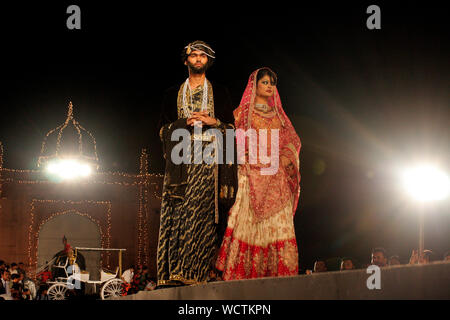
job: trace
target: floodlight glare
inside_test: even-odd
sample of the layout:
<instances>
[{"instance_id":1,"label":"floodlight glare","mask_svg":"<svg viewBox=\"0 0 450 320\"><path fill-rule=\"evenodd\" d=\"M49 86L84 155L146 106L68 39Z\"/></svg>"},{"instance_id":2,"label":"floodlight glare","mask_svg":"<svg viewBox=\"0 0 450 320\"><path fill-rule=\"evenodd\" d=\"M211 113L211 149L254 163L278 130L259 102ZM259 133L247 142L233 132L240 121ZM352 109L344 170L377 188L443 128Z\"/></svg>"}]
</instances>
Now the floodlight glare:
<instances>
[{"instance_id":1,"label":"floodlight glare","mask_svg":"<svg viewBox=\"0 0 450 320\"><path fill-rule=\"evenodd\" d=\"M91 173L91 168L89 165L77 162L76 160L64 159L66 160L62 160L54 161L48 164L47 169L48 172L59 177L64 180L72 179L80 177L88 177Z\"/></svg>"},{"instance_id":2,"label":"floodlight glare","mask_svg":"<svg viewBox=\"0 0 450 320\"><path fill-rule=\"evenodd\" d=\"M409 195L422 202L427 202L444 199L449 193L450 185L448 176L442 171L430 165L419 165L405 170L403 176L403 183Z\"/></svg>"}]
</instances>

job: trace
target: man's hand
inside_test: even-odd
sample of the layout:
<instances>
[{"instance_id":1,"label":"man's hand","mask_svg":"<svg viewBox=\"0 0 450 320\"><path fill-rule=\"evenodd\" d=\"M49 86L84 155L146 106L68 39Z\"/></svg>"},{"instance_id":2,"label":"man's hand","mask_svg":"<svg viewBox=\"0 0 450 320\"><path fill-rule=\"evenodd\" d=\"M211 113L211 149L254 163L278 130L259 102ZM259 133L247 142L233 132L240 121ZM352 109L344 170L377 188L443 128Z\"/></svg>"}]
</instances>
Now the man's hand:
<instances>
[{"instance_id":1,"label":"man's hand","mask_svg":"<svg viewBox=\"0 0 450 320\"><path fill-rule=\"evenodd\" d=\"M218 122L217 121L216 119L209 116L207 111L204 111L200 112L193 112L190 118L187 119L187 125L189 125L193 126L195 121L201 121L203 125L204 124L209 125L214 125Z\"/></svg>"}]
</instances>

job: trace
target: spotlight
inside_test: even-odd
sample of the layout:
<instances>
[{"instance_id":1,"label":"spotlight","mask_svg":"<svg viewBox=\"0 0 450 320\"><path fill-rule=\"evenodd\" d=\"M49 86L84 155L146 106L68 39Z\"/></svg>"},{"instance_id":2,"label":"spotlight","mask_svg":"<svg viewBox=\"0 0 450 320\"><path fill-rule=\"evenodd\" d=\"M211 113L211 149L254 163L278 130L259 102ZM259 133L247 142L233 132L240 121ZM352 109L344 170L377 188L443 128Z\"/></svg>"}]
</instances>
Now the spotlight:
<instances>
[{"instance_id":1,"label":"spotlight","mask_svg":"<svg viewBox=\"0 0 450 320\"><path fill-rule=\"evenodd\" d=\"M61 160L56 160L52 162L47 165L47 172L53 175L57 176L63 180L68 180L75 179L81 177L86 177L90 175L92 171L91 167L87 164L78 162L78 161L70 159L63 159Z\"/></svg>"},{"instance_id":2,"label":"spotlight","mask_svg":"<svg viewBox=\"0 0 450 320\"><path fill-rule=\"evenodd\" d=\"M410 196L419 201L423 202L427 202L444 199L448 195L450 187L449 186L449 178L444 172L437 168L430 165L424 164L425 165L420 165L404 170L403 181L406 190Z\"/></svg>"},{"instance_id":3,"label":"spotlight","mask_svg":"<svg viewBox=\"0 0 450 320\"><path fill-rule=\"evenodd\" d=\"M413 199L420 202L423 206L420 206L419 225L419 264L420 262L420 257L424 251L424 234L425 214L426 208L425 203L429 203L433 201L442 200L449 194L450 185L448 177L445 172L429 164L422 164L406 169L403 173L403 183L406 191Z\"/></svg>"}]
</instances>

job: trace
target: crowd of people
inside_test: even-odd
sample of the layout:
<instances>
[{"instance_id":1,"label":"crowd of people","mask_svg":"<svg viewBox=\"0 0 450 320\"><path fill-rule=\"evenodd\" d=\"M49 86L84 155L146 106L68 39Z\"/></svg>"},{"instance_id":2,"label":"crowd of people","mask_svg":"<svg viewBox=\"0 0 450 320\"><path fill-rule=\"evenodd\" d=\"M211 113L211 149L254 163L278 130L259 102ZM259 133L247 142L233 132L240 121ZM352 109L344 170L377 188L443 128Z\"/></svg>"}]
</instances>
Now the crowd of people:
<instances>
[{"instance_id":1,"label":"crowd of people","mask_svg":"<svg viewBox=\"0 0 450 320\"><path fill-rule=\"evenodd\" d=\"M48 281L52 280L53 276L50 268L46 268L37 274L35 279L31 279L26 272L23 262L7 264L4 260L0 260L0 300L49 300L48 292L49 286ZM123 272L121 278L124 282L123 287L124 294L134 294L140 291L148 291L156 289L156 279L151 277L147 266L139 265L137 267L132 266Z\"/></svg>"},{"instance_id":2,"label":"crowd of people","mask_svg":"<svg viewBox=\"0 0 450 320\"><path fill-rule=\"evenodd\" d=\"M140 291L153 291L156 287L156 278L150 277L148 267L144 265L140 265L136 266L132 265L123 272L121 278L124 282L124 293L129 294L134 294Z\"/></svg>"},{"instance_id":3,"label":"crowd of people","mask_svg":"<svg viewBox=\"0 0 450 320\"><path fill-rule=\"evenodd\" d=\"M360 269L364 269L371 265L375 265L379 267L385 267L398 265L402 265L399 255L393 255L389 256L384 248L378 247L373 249L370 258L370 263L360 264L354 258L348 257L339 258L337 266L334 262L337 259L326 259L318 258L314 263L313 270L306 270L306 274L318 273L322 272L335 271L339 270L342 271ZM424 250L421 255L418 254L418 250L413 250L411 255L407 264L426 264L441 260L445 261L450 261L450 251L446 252L440 260L432 250Z\"/></svg>"},{"instance_id":4,"label":"crowd of people","mask_svg":"<svg viewBox=\"0 0 450 320\"><path fill-rule=\"evenodd\" d=\"M34 280L27 276L23 262L7 264L0 259L0 300L49 300L48 293L47 293L49 286L47 282L52 279L52 272L47 268L40 272ZM391 266L402 265L400 257L396 255L389 256L384 248L378 247L372 250L370 258L370 263L363 264L359 264L354 258L348 257L339 258L337 264L335 259L316 259L312 270L306 270L305 274L319 273L333 271L343 271L361 269L366 268L370 265L376 265L379 267L387 267ZM157 282L156 278L150 276L148 267L144 265L132 265L123 272L121 278L123 281L123 289L124 295L135 294L140 291L151 291L157 289ZM417 250L413 250L408 262L405 264L426 264L441 260L445 261L450 261L450 251L446 252L440 260L432 250L424 250L420 256ZM212 268L209 273L207 282L222 281L221 273Z\"/></svg>"},{"instance_id":5,"label":"crowd of people","mask_svg":"<svg viewBox=\"0 0 450 320\"><path fill-rule=\"evenodd\" d=\"M1 279L0 284L0 300L31 300L38 299L42 298L42 293L44 286L37 291L35 283L32 279L28 277L25 268L24 263L21 262L17 263L6 264L3 260L0 260L0 275ZM44 292L44 297L46 294Z\"/></svg>"}]
</instances>

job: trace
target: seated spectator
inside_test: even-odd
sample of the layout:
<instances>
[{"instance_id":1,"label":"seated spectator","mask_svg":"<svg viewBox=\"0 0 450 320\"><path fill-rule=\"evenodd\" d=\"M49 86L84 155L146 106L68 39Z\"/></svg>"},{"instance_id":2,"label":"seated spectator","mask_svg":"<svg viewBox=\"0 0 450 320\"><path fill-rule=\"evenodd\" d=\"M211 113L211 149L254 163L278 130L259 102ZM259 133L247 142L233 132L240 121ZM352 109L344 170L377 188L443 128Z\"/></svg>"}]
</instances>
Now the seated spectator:
<instances>
[{"instance_id":1,"label":"seated spectator","mask_svg":"<svg viewBox=\"0 0 450 320\"><path fill-rule=\"evenodd\" d=\"M38 300L49 300L48 293L48 288L49 288L47 284L44 284L40 286L35 299Z\"/></svg>"},{"instance_id":2,"label":"seated spectator","mask_svg":"<svg viewBox=\"0 0 450 320\"><path fill-rule=\"evenodd\" d=\"M23 287L22 293L22 297L21 300L33 300L33 297L30 289L26 287Z\"/></svg>"},{"instance_id":3,"label":"seated spectator","mask_svg":"<svg viewBox=\"0 0 450 320\"><path fill-rule=\"evenodd\" d=\"M148 267L147 266L143 266L141 275L139 280L138 289L140 291L145 290L147 285L149 281Z\"/></svg>"},{"instance_id":4,"label":"seated spectator","mask_svg":"<svg viewBox=\"0 0 450 320\"><path fill-rule=\"evenodd\" d=\"M135 269L134 265L131 265L130 267L123 272L121 278L124 283L123 284L123 289L125 293L125 295L131 293L130 288L131 290L134 275L135 273Z\"/></svg>"},{"instance_id":5,"label":"seated spectator","mask_svg":"<svg viewBox=\"0 0 450 320\"><path fill-rule=\"evenodd\" d=\"M10 274L8 270L4 269L2 272L1 276L0 287L0 295L7 294L5 295L11 296L10 287Z\"/></svg>"},{"instance_id":6,"label":"seated spectator","mask_svg":"<svg viewBox=\"0 0 450 320\"><path fill-rule=\"evenodd\" d=\"M313 271L314 273L327 272L327 266L325 260L320 260L322 259L318 260L314 263L314 267Z\"/></svg>"},{"instance_id":7,"label":"seated spectator","mask_svg":"<svg viewBox=\"0 0 450 320\"><path fill-rule=\"evenodd\" d=\"M37 292L35 283L34 282L34 281L25 274L21 273L20 275L21 277L24 290L24 292L29 291L29 293L30 297L26 296L27 300L34 300L36 297Z\"/></svg>"},{"instance_id":8,"label":"seated spectator","mask_svg":"<svg viewBox=\"0 0 450 320\"><path fill-rule=\"evenodd\" d=\"M23 274L26 275L26 272L25 267L23 262L19 262L18 265L17 270L19 274Z\"/></svg>"},{"instance_id":9,"label":"seated spectator","mask_svg":"<svg viewBox=\"0 0 450 320\"><path fill-rule=\"evenodd\" d=\"M216 270L215 263L216 259L217 261L218 251L216 251L214 258L211 260L209 272L207 280L207 282L222 281L222 272L217 269Z\"/></svg>"},{"instance_id":10,"label":"seated spectator","mask_svg":"<svg viewBox=\"0 0 450 320\"><path fill-rule=\"evenodd\" d=\"M355 269L355 265L352 258L346 257L345 257L341 259L340 270L342 271L349 270L353 270Z\"/></svg>"},{"instance_id":11,"label":"seated spectator","mask_svg":"<svg viewBox=\"0 0 450 320\"><path fill-rule=\"evenodd\" d=\"M18 274L18 266L17 264L13 262L11 265L10 269L9 267L10 273L11 275L16 274Z\"/></svg>"},{"instance_id":12,"label":"seated spectator","mask_svg":"<svg viewBox=\"0 0 450 320\"><path fill-rule=\"evenodd\" d=\"M121 279L126 283L131 284L132 280L133 280L134 272L135 267L132 265L122 273Z\"/></svg>"},{"instance_id":13,"label":"seated spectator","mask_svg":"<svg viewBox=\"0 0 450 320\"><path fill-rule=\"evenodd\" d=\"M400 259L398 255L394 255L389 258L389 263L388 261L389 266L397 265L401 265Z\"/></svg>"},{"instance_id":14,"label":"seated spectator","mask_svg":"<svg viewBox=\"0 0 450 320\"><path fill-rule=\"evenodd\" d=\"M5 269L6 271L6 265L4 261L2 260L0 260L0 277L1 275L2 274Z\"/></svg>"},{"instance_id":15,"label":"seated spectator","mask_svg":"<svg viewBox=\"0 0 450 320\"><path fill-rule=\"evenodd\" d=\"M138 266L135 271L132 282L131 283L131 287L129 290L128 294L133 294L138 292L139 290L140 281L143 267L141 266L143 265L138 265Z\"/></svg>"},{"instance_id":16,"label":"seated spectator","mask_svg":"<svg viewBox=\"0 0 450 320\"><path fill-rule=\"evenodd\" d=\"M448 252L444 253L443 259L445 260L443 261L450 261L450 251L446 251Z\"/></svg>"},{"instance_id":17,"label":"seated spectator","mask_svg":"<svg viewBox=\"0 0 450 320\"><path fill-rule=\"evenodd\" d=\"M324 259L320 259L320 258L316 260L313 267L313 270L307 269L305 272L305 274L310 275L313 273L328 272L326 262Z\"/></svg>"},{"instance_id":18,"label":"seated spectator","mask_svg":"<svg viewBox=\"0 0 450 320\"><path fill-rule=\"evenodd\" d=\"M371 263L372 265L376 265L379 267L383 267L387 266L387 258L386 251L385 249L381 247L377 247L372 250L371 259Z\"/></svg>"},{"instance_id":19,"label":"seated spectator","mask_svg":"<svg viewBox=\"0 0 450 320\"><path fill-rule=\"evenodd\" d=\"M156 286L156 279L154 278L149 278L145 289L147 291L151 291L155 290Z\"/></svg>"},{"instance_id":20,"label":"seated spectator","mask_svg":"<svg viewBox=\"0 0 450 320\"><path fill-rule=\"evenodd\" d=\"M22 273L18 273L19 277L19 281L22 286L24 285L25 277L26 276Z\"/></svg>"},{"instance_id":21,"label":"seated spectator","mask_svg":"<svg viewBox=\"0 0 450 320\"><path fill-rule=\"evenodd\" d=\"M211 282L220 281L222 280L217 271L213 268L211 268L209 273L207 282Z\"/></svg>"},{"instance_id":22,"label":"seated spectator","mask_svg":"<svg viewBox=\"0 0 450 320\"><path fill-rule=\"evenodd\" d=\"M433 252L430 250L424 250L420 256L418 254L418 250L416 250L414 249L410 258L410 264L428 264L433 261Z\"/></svg>"},{"instance_id":23,"label":"seated spectator","mask_svg":"<svg viewBox=\"0 0 450 320\"><path fill-rule=\"evenodd\" d=\"M11 287L11 295L14 301L15 300L22 300L23 291L23 287L21 283L20 282L20 276L16 273L11 275L12 286Z\"/></svg>"},{"instance_id":24,"label":"seated spectator","mask_svg":"<svg viewBox=\"0 0 450 320\"><path fill-rule=\"evenodd\" d=\"M432 250L424 250L421 259L421 263L428 264L434 261L434 254Z\"/></svg>"}]
</instances>

